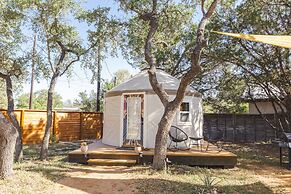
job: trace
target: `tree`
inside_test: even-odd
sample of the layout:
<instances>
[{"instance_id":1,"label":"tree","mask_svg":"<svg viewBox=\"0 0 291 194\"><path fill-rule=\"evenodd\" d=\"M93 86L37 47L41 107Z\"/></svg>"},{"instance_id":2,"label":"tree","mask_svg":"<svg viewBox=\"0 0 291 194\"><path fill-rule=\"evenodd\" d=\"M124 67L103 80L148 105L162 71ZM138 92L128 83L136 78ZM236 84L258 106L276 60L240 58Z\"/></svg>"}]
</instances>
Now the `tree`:
<instances>
[{"instance_id":1,"label":"tree","mask_svg":"<svg viewBox=\"0 0 291 194\"><path fill-rule=\"evenodd\" d=\"M48 98L47 94L47 90L43 89L44 90L40 90L33 93L33 99L32 99L34 103L33 106L34 109L41 110L46 110L47 106L47 98ZM26 93L21 95L17 98L17 108L24 109L28 109L29 107L29 105L30 93ZM53 96L53 109L58 108L63 108L63 103L62 98L58 93L54 93Z\"/></svg>"},{"instance_id":2,"label":"tree","mask_svg":"<svg viewBox=\"0 0 291 194\"><path fill-rule=\"evenodd\" d=\"M1 111L0 114L0 179L5 179L13 174L13 159L16 141L18 134L17 129L6 119L2 113Z\"/></svg>"},{"instance_id":3,"label":"tree","mask_svg":"<svg viewBox=\"0 0 291 194\"><path fill-rule=\"evenodd\" d=\"M147 7L140 4L142 2L134 1L122 1L122 5L138 14L139 19L142 20L148 24L147 33L144 43L144 57L149 67L148 73L151 86L160 99L165 109L162 117L158 125L158 130L155 142L155 150L153 164L153 168L157 170L161 170L165 168L165 163L167 148L168 133L176 112L180 106L185 95L186 88L193 80L195 76L201 72L202 68L200 64L200 59L203 47L207 46L207 41L204 35L205 31L205 27L208 20L212 15L215 10L219 0L214 0L210 5L206 12L203 0L201 2L202 17L198 25L194 42L194 45L192 41L187 45L190 49L191 63L190 67L185 72L182 77L176 96L172 101L167 93L160 85L157 79L156 72L156 68L158 65L155 55L153 55L153 49L152 45L159 41L155 35L159 26L163 24L159 21L159 16L167 9L169 1L162 1L152 0L150 4L147 0ZM144 0L142 3L145 4Z\"/></svg>"},{"instance_id":4,"label":"tree","mask_svg":"<svg viewBox=\"0 0 291 194\"><path fill-rule=\"evenodd\" d=\"M264 93L272 102L274 110L277 113L281 112L283 116L282 120L278 115L276 123L266 120L276 131L291 131L291 73L290 50L264 44L212 34L210 37L212 47L205 53L208 63L218 63L228 68L232 69L231 74L245 81L246 86L245 91L251 90L253 94L255 88ZM218 15L213 19L209 26L213 29L220 31L245 33L246 34L256 34L291 35L290 26L291 20L289 16L291 9L290 1L286 0L274 1L257 1L243 0L240 5L231 9L220 11ZM250 98L255 98L251 94Z\"/></svg>"},{"instance_id":5,"label":"tree","mask_svg":"<svg viewBox=\"0 0 291 194\"><path fill-rule=\"evenodd\" d=\"M121 70L117 70L114 74L114 78L110 81L103 80L102 83L102 91L100 91L100 97L99 99L100 107L99 111L103 111L103 106L104 94L108 91L110 90L117 85L120 84L130 78L131 75L130 74L128 70L120 69ZM96 111L96 98L97 94L92 90L88 95L86 91L84 91L79 93L79 99L75 99L74 102L74 106L80 107L79 108L83 111L87 111L92 112Z\"/></svg>"},{"instance_id":6,"label":"tree","mask_svg":"<svg viewBox=\"0 0 291 194\"><path fill-rule=\"evenodd\" d=\"M191 47L190 40L192 43L193 31L198 27L193 20L193 14L195 10L194 6L186 4L176 4L171 2L161 1L161 7L163 2L165 2L165 6L160 8L159 19L160 24L157 28L155 35L155 41L152 46L154 56L158 67L163 69L170 74L174 76L180 76L190 65L190 57L187 53ZM148 22L140 19L137 14L127 20L127 30L125 30L122 46L123 55L133 67L137 67L141 69L149 67L144 57L144 43L147 36L147 30L149 29ZM126 12L131 7L135 6L135 9L145 9L150 10L149 1L139 2L141 3L130 1L123 1L121 5Z\"/></svg>"},{"instance_id":7,"label":"tree","mask_svg":"<svg viewBox=\"0 0 291 194\"><path fill-rule=\"evenodd\" d=\"M69 72L73 65L80 60L81 56L85 54L91 47L87 49L83 48L74 26L66 24L66 22L69 12L74 19L79 9L76 2L72 0L62 0L64 1L35 2L35 13L33 21L33 26L38 32L41 42L41 46L43 46L47 49L43 53L45 62L42 68L45 75L49 80L50 84L49 85L47 101L47 121L40 154L40 159L43 160L48 158L48 148L52 123L52 112L54 91L58 78Z\"/></svg>"},{"instance_id":8,"label":"tree","mask_svg":"<svg viewBox=\"0 0 291 194\"><path fill-rule=\"evenodd\" d=\"M104 94L108 91L112 89L112 88L116 86L116 85L114 80L110 81L105 81L103 85L103 92Z\"/></svg>"},{"instance_id":9,"label":"tree","mask_svg":"<svg viewBox=\"0 0 291 194\"><path fill-rule=\"evenodd\" d=\"M114 74L114 79L116 79L112 81L115 81L115 84L118 85L129 79L131 76L130 72L128 70L124 69L121 69L117 70Z\"/></svg>"},{"instance_id":10,"label":"tree","mask_svg":"<svg viewBox=\"0 0 291 194\"><path fill-rule=\"evenodd\" d=\"M32 53L32 57L31 74L30 88L29 105L29 109L32 109L33 107L33 98L34 88L35 72L36 55L36 45L37 39L37 35L35 32L34 37Z\"/></svg>"},{"instance_id":11,"label":"tree","mask_svg":"<svg viewBox=\"0 0 291 194\"><path fill-rule=\"evenodd\" d=\"M89 25L94 26L95 30L88 30L88 41L92 43L97 43L97 46L91 49L91 51L86 54L90 57L87 57L82 66L91 70L93 75L91 80L92 84L96 79L97 85L96 111L99 112L101 109L101 99L102 101L101 92L102 94L101 87L101 78L102 62L106 57L106 53L107 55L109 51L112 56L116 54L116 50L119 40L119 36L121 29L122 24L117 20L113 17L109 17L110 8L103 7L99 7L91 11L87 11L80 16L79 19L88 23Z\"/></svg>"},{"instance_id":12,"label":"tree","mask_svg":"<svg viewBox=\"0 0 291 194\"><path fill-rule=\"evenodd\" d=\"M75 99L73 105L79 107L82 111L91 112L97 111L96 110L96 93L92 90L89 95L88 95L86 91L82 92L80 92L78 96L79 98L80 99Z\"/></svg>"},{"instance_id":13,"label":"tree","mask_svg":"<svg viewBox=\"0 0 291 194\"><path fill-rule=\"evenodd\" d=\"M24 41L24 36L21 30L21 26L24 19L24 12L27 7L28 3L27 1L19 1L15 2L11 1L7 1L5 2L1 2L0 7L1 11L0 16L0 26L1 24L0 33L0 77L5 83L5 88L7 99L7 114L14 127L16 128L18 133L16 142L15 147L15 160L18 161L22 158L22 135L21 128L18 122L14 113L14 105L13 84L13 80L17 80L19 82L24 79L26 66L26 53L19 50L21 45ZM6 146L10 146L10 144Z\"/></svg>"},{"instance_id":14,"label":"tree","mask_svg":"<svg viewBox=\"0 0 291 194\"><path fill-rule=\"evenodd\" d=\"M0 84L0 109L5 109L7 106L7 98L5 96L5 84L1 79Z\"/></svg>"},{"instance_id":15,"label":"tree","mask_svg":"<svg viewBox=\"0 0 291 194\"><path fill-rule=\"evenodd\" d=\"M13 88L12 81L11 77L14 76L18 77L21 73L16 73L19 72L18 66L16 69L12 68L9 72L4 73L0 72L0 78L4 79L6 84L7 107L7 114L14 127L16 128L18 132L17 139L15 146L16 146L15 151L15 160L18 161L22 159L22 130L18 121L14 113L14 103ZM16 63L17 62L8 60L10 62L6 63L4 63L4 60L1 60L1 64L5 67L9 66L8 63L10 63L16 64Z\"/></svg>"},{"instance_id":16,"label":"tree","mask_svg":"<svg viewBox=\"0 0 291 194\"><path fill-rule=\"evenodd\" d=\"M193 86L201 93L203 94L204 100L203 107L204 105L204 112L219 113L247 113L247 104L243 100L243 95L245 94L246 84L243 78L237 76L233 74L232 69L228 66L224 66L220 65L214 69L210 70L205 70L190 84Z\"/></svg>"}]
</instances>

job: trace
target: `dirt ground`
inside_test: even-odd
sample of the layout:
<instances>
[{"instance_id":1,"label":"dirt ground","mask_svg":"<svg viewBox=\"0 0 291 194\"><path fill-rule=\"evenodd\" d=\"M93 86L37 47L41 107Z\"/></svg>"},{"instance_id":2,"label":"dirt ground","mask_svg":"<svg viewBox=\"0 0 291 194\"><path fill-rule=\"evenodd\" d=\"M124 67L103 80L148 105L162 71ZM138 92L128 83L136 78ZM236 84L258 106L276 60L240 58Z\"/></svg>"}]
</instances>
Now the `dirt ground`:
<instances>
[{"instance_id":1,"label":"dirt ground","mask_svg":"<svg viewBox=\"0 0 291 194\"><path fill-rule=\"evenodd\" d=\"M130 174L127 173L133 169L127 167L115 166L109 167L111 166L81 166L83 167L73 168L72 171L66 174L66 177L58 181L57 182L56 187L51 192L66 193L78 193L103 194L107 193L116 194L116 193L121 194L128 194L137 193L136 185L135 180L131 178Z\"/></svg>"},{"instance_id":2,"label":"dirt ground","mask_svg":"<svg viewBox=\"0 0 291 194\"><path fill-rule=\"evenodd\" d=\"M39 149L36 147L26 147L25 152L26 159L23 162L15 164L14 171L14 176L7 180L0 180L0 194L38 193L42 194L69 193L111 194L154 193L161 193L170 194L183 193L187 194L192 193L211 193L212 189L217 189L216 193L237 194L241 193L256 194L291 193L291 171L285 167L279 167L278 150L278 146L271 144L226 144L224 148L238 155L238 160L237 167L231 169L209 168L201 168L175 165L171 166L167 173L154 171L148 166L136 166L132 167L112 166L91 166L69 163L66 160L68 151L76 149L77 146L70 147L66 144L56 144L51 150L52 157L47 161L39 161L37 158ZM287 159L287 153L285 152L284 162L286 163ZM211 187L206 185L212 182Z\"/></svg>"},{"instance_id":3,"label":"dirt ground","mask_svg":"<svg viewBox=\"0 0 291 194\"><path fill-rule=\"evenodd\" d=\"M76 193L105 194L109 193L114 194L128 194L139 193L138 188L138 184L136 184L139 180L134 178L131 173L135 170L134 168L115 166L80 166L73 168L71 172L67 173L65 178L60 179L54 187L50 192L55 193ZM263 183L271 187L281 187L283 191L279 193L291 193L291 172L285 169L281 169L269 167L257 168L259 167L252 167L254 173L254 177Z\"/></svg>"},{"instance_id":4,"label":"dirt ground","mask_svg":"<svg viewBox=\"0 0 291 194\"><path fill-rule=\"evenodd\" d=\"M254 170L255 176L262 182L272 187L282 187L285 191L283 192L291 194L291 170L283 169L284 168L279 169L275 167L264 167L260 168L256 167Z\"/></svg>"}]
</instances>

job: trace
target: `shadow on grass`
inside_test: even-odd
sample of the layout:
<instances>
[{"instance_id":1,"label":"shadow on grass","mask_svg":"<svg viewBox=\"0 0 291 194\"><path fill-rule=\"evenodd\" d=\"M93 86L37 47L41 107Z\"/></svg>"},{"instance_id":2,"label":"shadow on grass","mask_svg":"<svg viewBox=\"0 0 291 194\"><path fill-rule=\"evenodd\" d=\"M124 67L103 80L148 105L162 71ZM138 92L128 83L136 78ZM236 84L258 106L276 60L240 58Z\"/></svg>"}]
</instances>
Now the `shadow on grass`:
<instances>
[{"instance_id":1,"label":"shadow on grass","mask_svg":"<svg viewBox=\"0 0 291 194\"><path fill-rule=\"evenodd\" d=\"M203 186L189 183L185 182L181 182L169 180L159 179L104 179L81 177L68 177L61 180L58 183L68 187L89 193L106 193L110 192L115 193L117 192L132 193L183 193L187 194L192 193L208 193L216 189L218 193L252 193L257 194L262 193L266 194L273 193L272 190L260 182L257 182L252 184L236 185L222 186L218 186L211 188L207 188Z\"/></svg>"},{"instance_id":2,"label":"shadow on grass","mask_svg":"<svg viewBox=\"0 0 291 194\"><path fill-rule=\"evenodd\" d=\"M69 171L72 164L68 163L67 160L68 162L67 156L69 152L79 148L80 144L81 143L77 142L75 143L63 143L51 144L49 147L49 157L47 161L40 161L39 158L40 149L40 145L25 145L23 151L24 155L24 159L21 163L16 163L14 169L17 170L22 170L41 173L44 176L50 180L54 181L59 179L60 178L64 177L64 174Z\"/></svg>"},{"instance_id":3,"label":"shadow on grass","mask_svg":"<svg viewBox=\"0 0 291 194\"><path fill-rule=\"evenodd\" d=\"M79 148L80 147L80 143L78 142L74 143L60 143L50 144L49 147L49 157L60 156L67 156L67 155L69 152ZM39 158L40 150L41 145L25 145L23 151L24 155L24 159L32 159Z\"/></svg>"},{"instance_id":4,"label":"shadow on grass","mask_svg":"<svg viewBox=\"0 0 291 194\"><path fill-rule=\"evenodd\" d=\"M223 148L237 155L238 157L239 167L249 169L250 166L255 165L259 165L261 164L276 167L280 167L279 160L279 148L277 144L267 143L250 143L246 144L225 144ZM285 159L287 154L286 150L282 150L285 156L283 159Z\"/></svg>"}]
</instances>

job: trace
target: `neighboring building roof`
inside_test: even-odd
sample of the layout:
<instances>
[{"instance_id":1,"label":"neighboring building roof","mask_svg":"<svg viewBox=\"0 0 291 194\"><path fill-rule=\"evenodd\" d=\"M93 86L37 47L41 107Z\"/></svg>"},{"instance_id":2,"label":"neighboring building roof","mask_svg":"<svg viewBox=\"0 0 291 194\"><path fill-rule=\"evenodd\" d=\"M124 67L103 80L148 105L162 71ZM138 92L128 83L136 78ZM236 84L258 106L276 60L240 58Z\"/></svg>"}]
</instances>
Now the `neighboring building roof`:
<instances>
[{"instance_id":1,"label":"neighboring building roof","mask_svg":"<svg viewBox=\"0 0 291 194\"><path fill-rule=\"evenodd\" d=\"M64 111L69 112L77 112L81 111L80 108L76 107L68 108L69 107L65 107L63 108L54 108L55 111L60 111L60 112Z\"/></svg>"},{"instance_id":2,"label":"neighboring building roof","mask_svg":"<svg viewBox=\"0 0 291 194\"><path fill-rule=\"evenodd\" d=\"M111 96L121 95L122 93L143 92L150 93L154 93L154 92L149 81L148 70L144 70L139 73L130 79L126 81L115 87L106 93L106 97ZM158 81L162 86L165 90L167 92L170 94L176 94L177 91L180 83L180 80L163 71L158 69L156 73ZM201 94L192 88L193 87L188 86L186 92L187 95L194 95L201 98Z\"/></svg>"},{"instance_id":3,"label":"neighboring building roof","mask_svg":"<svg viewBox=\"0 0 291 194\"><path fill-rule=\"evenodd\" d=\"M266 92L265 92L263 88L258 86L253 86L255 87L252 87L250 92L249 94L248 87L245 91L242 97L244 101L254 101L252 100L259 101L269 101L276 98L277 97L282 97L278 88L273 86L270 86L271 89L272 87L272 93L277 96L270 97Z\"/></svg>"}]
</instances>

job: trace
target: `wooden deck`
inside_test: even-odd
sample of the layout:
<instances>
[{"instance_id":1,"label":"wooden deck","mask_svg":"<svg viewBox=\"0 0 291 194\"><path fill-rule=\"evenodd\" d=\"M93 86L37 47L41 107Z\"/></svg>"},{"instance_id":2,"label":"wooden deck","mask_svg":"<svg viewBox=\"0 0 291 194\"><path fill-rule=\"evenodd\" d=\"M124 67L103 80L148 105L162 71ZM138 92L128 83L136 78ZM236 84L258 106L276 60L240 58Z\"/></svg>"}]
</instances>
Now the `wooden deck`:
<instances>
[{"instance_id":1,"label":"wooden deck","mask_svg":"<svg viewBox=\"0 0 291 194\"><path fill-rule=\"evenodd\" d=\"M168 151L167 156L173 164L180 164L193 166L216 167L231 168L235 166L237 162L237 156L230 152L223 150L221 151L215 146L211 144L207 152L205 147L201 150L193 148L189 150ZM122 150L112 146L104 145L101 141L97 141L89 145L89 149L86 154L82 152L78 149L70 152L68 156L69 162L88 164L88 161L97 160L102 160L107 159L111 161L115 159L116 160L136 160L137 164L150 163L152 162L154 153L154 149L146 150L142 151L142 158L138 153L133 150Z\"/></svg>"}]
</instances>

